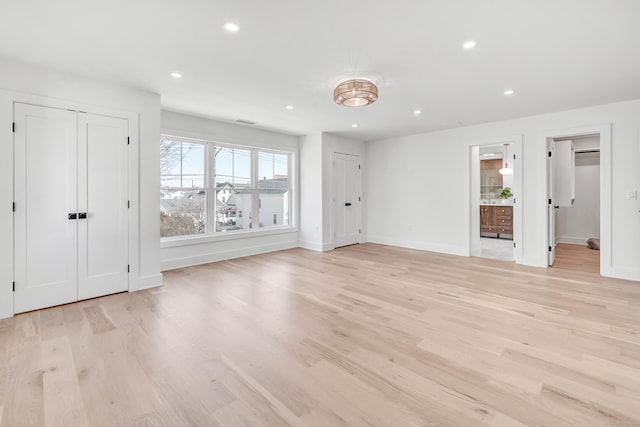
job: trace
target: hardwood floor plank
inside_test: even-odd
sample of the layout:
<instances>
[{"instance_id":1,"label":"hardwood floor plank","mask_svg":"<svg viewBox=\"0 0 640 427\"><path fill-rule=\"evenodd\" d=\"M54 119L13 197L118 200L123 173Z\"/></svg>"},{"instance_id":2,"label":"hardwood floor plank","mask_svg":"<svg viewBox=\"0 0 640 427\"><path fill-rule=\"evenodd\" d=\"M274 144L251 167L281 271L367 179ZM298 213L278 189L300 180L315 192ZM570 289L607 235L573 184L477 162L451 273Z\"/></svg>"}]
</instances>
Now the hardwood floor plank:
<instances>
[{"instance_id":1,"label":"hardwood floor plank","mask_svg":"<svg viewBox=\"0 0 640 427\"><path fill-rule=\"evenodd\" d=\"M0 322L0 427L60 425L177 427L181 426L447 426L537 427L640 425L640 283L602 277L579 264L579 254L572 254L562 268L562 247L558 247L559 268L540 269L494 260L460 257L364 243L323 253L294 249L164 272L165 285L155 289L119 294L20 315Z\"/></svg>"},{"instance_id":2,"label":"hardwood floor plank","mask_svg":"<svg viewBox=\"0 0 640 427\"><path fill-rule=\"evenodd\" d=\"M70 345L67 337L46 339L42 344L43 374L43 387L45 422L45 426L89 426L78 383L77 374Z\"/></svg>"}]
</instances>

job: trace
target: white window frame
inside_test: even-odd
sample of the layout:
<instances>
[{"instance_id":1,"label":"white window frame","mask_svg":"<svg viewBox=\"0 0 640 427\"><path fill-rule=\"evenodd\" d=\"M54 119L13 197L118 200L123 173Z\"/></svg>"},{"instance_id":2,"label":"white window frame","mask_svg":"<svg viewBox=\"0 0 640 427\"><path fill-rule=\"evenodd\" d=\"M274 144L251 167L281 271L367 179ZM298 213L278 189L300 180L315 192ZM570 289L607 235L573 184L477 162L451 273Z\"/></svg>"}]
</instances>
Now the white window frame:
<instances>
[{"instance_id":1,"label":"white window frame","mask_svg":"<svg viewBox=\"0 0 640 427\"><path fill-rule=\"evenodd\" d=\"M206 202L206 233L189 235L161 237L161 248L173 247L217 241L232 240L260 236L288 233L294 233L298 231L297 216L298 208L297 185L297 152L295 148L276 147L260 145L237 144L215 140L186 137L173 134L162 133L159 140L168 139L178 141L205 144L206 155L205 160L205 193L207 197ZM251 154L251 183L250 187L252 191L252 228L229 231L216 232L216 203L215 163L213 159L213 153L214 147L223 147L250 150ZM259 228L259 193L258 184L259 178L258 174L259 168L258 155L259 151L288 155L289 163L288 167L289 181L289 225ZM247 212L243 212L243 217L247 215Z\"/></svg>"}]
</instances>

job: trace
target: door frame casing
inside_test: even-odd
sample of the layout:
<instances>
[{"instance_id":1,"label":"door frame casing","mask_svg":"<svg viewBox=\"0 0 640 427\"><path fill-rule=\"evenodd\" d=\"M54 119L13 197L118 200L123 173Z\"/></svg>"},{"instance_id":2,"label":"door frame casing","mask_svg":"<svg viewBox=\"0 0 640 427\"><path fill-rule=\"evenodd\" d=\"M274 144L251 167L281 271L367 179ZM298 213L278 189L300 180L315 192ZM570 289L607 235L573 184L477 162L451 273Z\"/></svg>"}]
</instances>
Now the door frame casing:
<instances>
[{"instance_id":1,"label":"door frame casing","mask_svg":"<svg viewBox=\"0 0 640 427\"><path fill-rule=\"evenodd\" d=\"M14 316L14 297L13 293L14 271L14 227L13 220L14 178L15 173L13 164L14 152L14 144L12 123L14 119L14 103L32 104L50 108L65 109L124 119L128 121L129 146L128 157L128 199L130 203L128 219L129 223L128 246L130 271L129 276L129 291L136 291L139 287L139 150L140 145L139 128L139 112L103 107L48 97L0 89L0 118L6 118L6 122L0 124L0 182L11 184L0 186L0 200L6 201L0 208L0 235L12 237L8 239L0 239L0 319Z\"/></svg>"},{"instance_id":2,"label":"door frame casing","mask_svg":"<svg viewBox=\"0 0 640 427\"><path fill-rule=\"evenodd\" d=\"M611 242L612 234L611 210L612 206L612 168L611 164L612 158L612 123L600 124L545 132L543 148L547 157L547 141L559 138L565 138L598 134L600 139L600 175L599 179L600 189L600 275L612 277L612 246ZM548 214L545 214L546 220L547 246L542 248L545 252L544 259L548 259L548 246L554 243L549 241L549 221ZM544 177L545 181L545 189L548 184L550 171L546 170ZM548 204L545 199L544 210L548 210Z\"/></svg>"},{"instance_id":3,"label":"door frame casing","mask_svg":"<svg viewBox=\"0 0 640 427\"><path fill-rule=\"evenodd\" d=\"M334 235L335 233L335 190L336 186L335 181L335 164L336 156L348 156L357 158L360 166L358 170L358 190L359 198L357 208L358 209L357 220L359 230L362 230L362 156L358 154L347 153L336 151L332 153L331 177L330 200L331 211L330 220L331 249L335 249L337 247ZM362 243L362 232L359 233L358 243Z\"/></svg>"}]
</instances>

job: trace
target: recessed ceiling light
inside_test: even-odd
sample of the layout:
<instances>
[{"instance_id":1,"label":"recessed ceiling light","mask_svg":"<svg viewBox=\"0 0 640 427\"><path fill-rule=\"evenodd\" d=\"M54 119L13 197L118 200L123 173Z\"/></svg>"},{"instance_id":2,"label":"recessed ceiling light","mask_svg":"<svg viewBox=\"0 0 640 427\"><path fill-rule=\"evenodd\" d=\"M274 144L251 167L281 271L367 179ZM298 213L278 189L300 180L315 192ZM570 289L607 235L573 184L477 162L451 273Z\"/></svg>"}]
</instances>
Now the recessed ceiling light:
<instances>
[{"instance_id":1,"label":"recessed ceiling light","mask_svg":"<svg viewBox=\"0 0 640 427\"><path fill-rule=\"evenodd\" d=\"M224 28L229 31L231 32L235 32L239 31L240 27L237 24L230 22L226 23L225 22Z\"/></svg>"},{"instance_id":2,"label":"recessed ceiling light","mask_svg":"<svg viewBox=\"0 0 640 427\"><path fill-rule=\"evenodd\" d=\"M182 74L181 74L177 72L174 72L170 73L170 76L176 79L182 78Z\"/></svg>"},{"instance_id":3,"label":"recessed ceiling light","mask_svg":"<svg viewBox=\"0 0 640 427\"><path fill-rule=\"evenodd\" d=\"M463 48L466 49L471 49L475 47L476 46L476 42L472 40L468 41L463 44Z\"/></svg>"},{"instance_id":4,"label":"recessed ceiling light","mask_svg":"<svg viewBox=\"0 0 640 427\"><path fill-rule=\"evenodd\" d=\"M358 126L358 124L355 124L355 123L351 125L353 129L354 128L357 128Z\"/></svg>"},{"instance_id":5,"label":"recessed ceiling light","mask_svg":"<svg viewBox=\"0 0 640 427\"><path fill-rule=\"evenodd\" d=\"M504 91L504 95L508 95L506 96L512 95L516 92L515 91L511 89L509 89Z\"/></svg>"},{"instance_id":6,"label":"recessed ceiling light","mask_svg":"<svg viewBox=\"0 0 640 427\"><path fill-rule=\"evenodd\" d=\"M417 109L413 111L413 114L417 116L423 113L422 112L420 109Z\"/></svg>"},{"instance_id":7,"label":"recessed ceiling light","mask_svg":"<svg viewBox=\"0 0 640 427\"><path fill-rule=\"evenodd\" d=\"M293 110L294 107L291 105L287 105L285 108L288 110Z\"/></svg>"}]
</instances>

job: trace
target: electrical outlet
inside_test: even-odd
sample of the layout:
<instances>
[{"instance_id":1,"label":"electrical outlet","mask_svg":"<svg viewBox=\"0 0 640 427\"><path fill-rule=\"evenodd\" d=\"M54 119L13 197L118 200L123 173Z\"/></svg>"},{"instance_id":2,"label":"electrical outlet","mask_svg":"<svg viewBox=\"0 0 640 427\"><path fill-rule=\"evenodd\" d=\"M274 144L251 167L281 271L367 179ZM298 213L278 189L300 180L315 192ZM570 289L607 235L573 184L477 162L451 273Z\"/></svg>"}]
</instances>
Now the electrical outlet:
<instances>
[{"instance_id":1,"label":"electrical outlet","mask_svg":"<svg viewBox=\"0 0 640 427\"><path fill-rule=\"evenodd\" d=\"M629 200L637 200L637 191L635 190L631 190L633 191L627 191L626 195L626 199Z\"/></svg>"}]
</instances>

